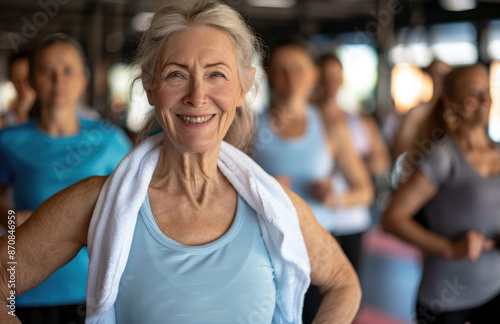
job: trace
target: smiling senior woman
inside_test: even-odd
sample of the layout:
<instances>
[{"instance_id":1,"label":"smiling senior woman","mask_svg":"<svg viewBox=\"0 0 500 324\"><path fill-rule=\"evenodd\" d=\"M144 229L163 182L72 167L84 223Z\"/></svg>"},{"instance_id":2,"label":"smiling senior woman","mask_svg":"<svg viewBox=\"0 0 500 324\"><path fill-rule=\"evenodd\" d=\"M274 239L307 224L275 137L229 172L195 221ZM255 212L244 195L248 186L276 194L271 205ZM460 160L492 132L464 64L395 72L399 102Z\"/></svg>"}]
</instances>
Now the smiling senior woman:
<instances>
[{"instance_id":1,"label":"smiling senior woman","mask_svg":"<svg viewBox=\"0 0 500 324\"><path fill-rule=\"evenodd\" d=\"M155 106L155 118L147 128L154 129L157 122L164 132L145 139L127 156L110 177L90 177L53 196L16 232L16 295L31 288L71 259L83 245L88 245L90 260L87 294L87 323L300 323L303 297L310 280L326 294L316 323L351 323L359 305L360 291L356 275L334 239L318 224L308 206L292 192L264 172L247 156L223 139L240 146L245 143L245 134L235 127L242 118L247 122L245 96L254 81L253 55L258 51L257 41L240 16L232 8L214 1L169 1L157 11L143 37L138 57L142 80L151 104ZM1 294L8 304L7 242L4 238L1 243ZM0 315L1 323L18 323L4 308Z\"/></svg>"}]
</instances>

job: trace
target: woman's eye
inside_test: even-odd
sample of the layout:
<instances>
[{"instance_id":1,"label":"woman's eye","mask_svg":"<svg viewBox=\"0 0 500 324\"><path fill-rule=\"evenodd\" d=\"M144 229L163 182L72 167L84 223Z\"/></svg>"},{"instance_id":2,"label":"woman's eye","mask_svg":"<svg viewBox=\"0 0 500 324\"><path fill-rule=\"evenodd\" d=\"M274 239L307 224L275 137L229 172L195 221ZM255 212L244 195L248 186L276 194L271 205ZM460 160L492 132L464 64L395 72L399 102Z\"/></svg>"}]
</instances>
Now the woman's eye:
<instances>
[{"instance_id":1,"label":"woman's eye","mask_svg":"<svg viewBox=\"0 0 500 324\"><path fill-rule=\"evenodd\" d=\"M167 78L181 78L184 76L179 72L173 72L169 74Z\"/></svg>"},{"instance_id":2,"label":"woman's eye","mask_svg":"<svg viewBox=\"0 0 500 324\"><path fill-rule=\"evenodd\" d=\"M221 77L225 78L225 75L223 73L219 72L214 72L209 76L214 77Z\"/></svg>"}]
</instances>

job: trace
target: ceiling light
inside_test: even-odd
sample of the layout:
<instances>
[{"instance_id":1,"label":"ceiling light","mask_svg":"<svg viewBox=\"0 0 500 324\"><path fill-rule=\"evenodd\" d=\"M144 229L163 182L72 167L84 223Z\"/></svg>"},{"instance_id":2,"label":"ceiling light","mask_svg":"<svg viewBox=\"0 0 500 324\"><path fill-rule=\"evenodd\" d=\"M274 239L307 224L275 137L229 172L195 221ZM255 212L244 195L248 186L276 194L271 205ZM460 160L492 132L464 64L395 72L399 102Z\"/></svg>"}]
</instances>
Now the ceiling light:
<instances>
[{"instance_id":1,"label":"ceiling light","mask_svg":"<svg viewBox=\"0 0 500 324\"><path fill-rule=\"evenodd\" d=\"M289 8L295 6L295 5L297 1L295 0L248 0L248 4L252 6L259 7L264 7L283 8Z\"/></svg>"},{"instance_id":2,"label":"ceiling light","mask_svg":"<svg viewBox=\"0 0 500 324\"><path fill-rule=\"evenodd\" d=\"M470 10L476 8L476 1L474 0L440 0L440 3L442 7L446 10L451 11L459 11Z\"/></svg>"},{"instance_id":3,"label":"ceiling light","mask_svg":"<svg viewBox=\"0 0 500 324\"><path fill-rule=\"evenodd\" d=\"M431 48L436 57L450 65L464 65L473 64L477 62L478 58L478 52L477 47L475 44L468 42L455 42L451 43L439 43L433 44Z\"/></svg>"}]
</instances>

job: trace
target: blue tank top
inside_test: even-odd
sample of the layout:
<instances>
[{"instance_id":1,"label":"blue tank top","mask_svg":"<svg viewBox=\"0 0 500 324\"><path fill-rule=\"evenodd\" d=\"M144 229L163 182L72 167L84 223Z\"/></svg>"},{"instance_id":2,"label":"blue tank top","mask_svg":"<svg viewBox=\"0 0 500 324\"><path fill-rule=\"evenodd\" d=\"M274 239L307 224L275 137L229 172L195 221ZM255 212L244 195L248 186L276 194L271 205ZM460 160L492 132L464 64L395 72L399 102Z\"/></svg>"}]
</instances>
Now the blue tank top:
<instances>
[{"instance_id":1,"label":"blue tank top","mask_svg":"<svg viewBox=\"0 0 500 324\"><path fill-rule=\"evenodd\" d=\"M291 177L290 188L308 203L320 224L327 230L331 232L336 228L332 211L314 198L311 193L311 182L327 178L331 178L334 165L334 160L330 152L326 139L326 134L318 112L314 107L307 107L307 124L305 133L300 138L288 139L280 138L273 130L273 126L267 113L260 115L254 142L252 157L266 172L273 176L284 175Z\"/></svg>"},{"instance_id":2,"label":"blue tank top","mask_svg":"<svg viewBox=\"0 0 500 324\"><path fill-rule=\"evenodd\" d=\"M38 128L38 119L33 119L20 126L6 128L0 131L0 184L13 187L14 206L16 211L37 209L47 198L81 180L94 175L109 175L130 150L132 146L129 139L122 130L103 121L92 121L84 119L79 119L81 128L79 133L68 136L52 137ZM71 261L55 272L39 285L25 292L16 298L16 306L25 307L55 306L84 303L86 298L86 290L89 260L86 247L83 247Z\"/></svg>"},{"instance_id":3,"label":"blue tank top","mask_svg":"<svg viewBox=\"0 0 500 324\"><path fill-rule=\"evenodd\" d=\"M236 215L229 230L217 240L201 246L185 246L169 238L161 232L155 221L150 208L147 195L138 216L128 260L120 282L115 308L117 323L124 324L142 323L146 324L167 323L190 324L251 323L271 323L275 307L276 289L274 279L274 271L260 229L255 211L239 196Z\"/></svg>"}]
</instances>

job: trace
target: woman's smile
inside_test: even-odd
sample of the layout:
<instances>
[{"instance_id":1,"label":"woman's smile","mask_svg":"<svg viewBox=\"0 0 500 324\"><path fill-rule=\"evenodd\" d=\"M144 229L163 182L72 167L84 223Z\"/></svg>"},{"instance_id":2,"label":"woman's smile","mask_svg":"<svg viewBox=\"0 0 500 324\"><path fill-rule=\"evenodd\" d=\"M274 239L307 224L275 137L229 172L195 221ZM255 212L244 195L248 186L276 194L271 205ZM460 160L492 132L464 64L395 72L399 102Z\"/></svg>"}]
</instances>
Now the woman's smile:
<instances>
[{"instance_id":1,"label":"woman's smile","mask_svg":"<svg viewBox=\"0 0 500 324\"><path fill-rule=\"evenodd\" d=\"M213 119L213 117L217 114L201 115L181 115L177 114L176 116L177 116L181 123L187 126L192 127L198 127L206 125L210 123Z\"/></svg>"}]
</instances>

